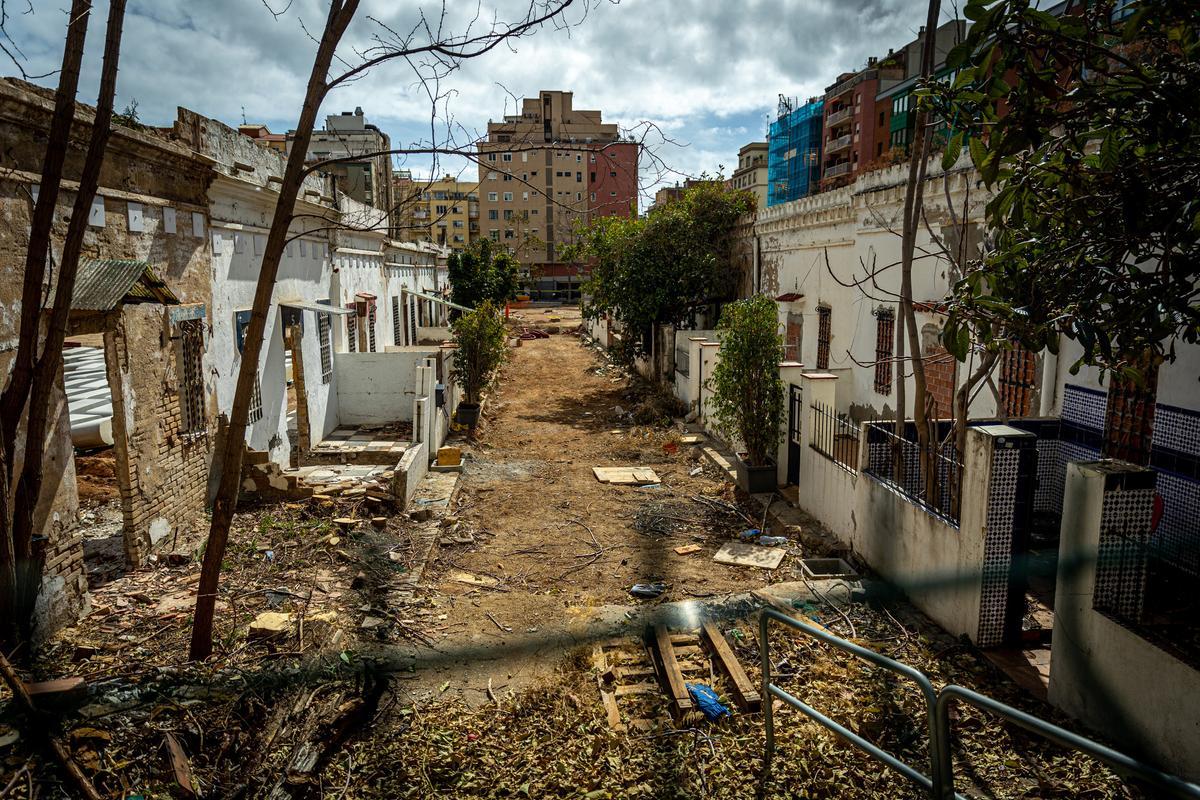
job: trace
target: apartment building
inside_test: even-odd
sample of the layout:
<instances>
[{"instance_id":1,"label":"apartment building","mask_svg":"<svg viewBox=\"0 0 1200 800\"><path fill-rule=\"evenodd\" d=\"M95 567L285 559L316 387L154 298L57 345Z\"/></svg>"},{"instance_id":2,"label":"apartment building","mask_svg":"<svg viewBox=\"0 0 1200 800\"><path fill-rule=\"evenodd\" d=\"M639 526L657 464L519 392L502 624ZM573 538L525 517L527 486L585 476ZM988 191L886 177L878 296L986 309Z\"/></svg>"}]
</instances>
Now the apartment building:
<instances>
[{"instance_id":1,"label":"apartment building","mask_svg":"<svg viewBox=\"0 0 1200 800\"><path fill-rule=\"evenodd\" d=\"M768 184L766 203L759 207L773 206L803 197L817 190L821 175L821 153L824 113L824 98L812 98L802 106L781 94L779 102L777 120L770 125L768 140L767 174Z\"/></svg>"},{"instance_id":2,"label":"apartment building","mask_svg":"<svg viewBox=\"0 0 1200 800\"><path fill-rule=\"evenodd\" d=\"M254 140L260 145L283 153L287 153L287 134L277 133L272 133L268 126L260 124L241 124L238 128L239 133Z\"/></svg>"},{"instance_id":3,"label":"apartment building","mask_svg":"<svg viewBox=\"0 0 1200 800\"><path fill-rule=\"evenodd\" d=\"M325 166L321 170L335 177L339 191L358 201L379 209L390 209L392 205L392 156L385 154L390 148L390 137L376 126L367 122L360 106L353 111L327 116L325 128L313 131L306 160L313 162L328 159L354 158ZM288 152L290 152L296 136L294 131L288 133Z\"/></svg>"},{"instance_id":4,"label":"apartment building","mask_svg":"<svg viewBox=\"0 0 1200 800\"><path fill-rule=\"evenodd\" d=\"M460 181L450 174L434 181L414 180L407 170L393 180L393 190L399 239L410 242L431 242L458 252L465 250L480 233L478 183Z\"/></svg>"},{"instance_id":5,"label":"apartment building","mask_svg":"<svg viewBox=\"0 0 1200 800\"><path fill-rule=\"evenodd\" d=\"M479 143L479 233L510 248L536 277L533 292L552 292L565 299L577 296L582 266L563 261L564 250L572 241L576 225L597 216L636 214L638 157L638 144L622 139L617 125L603 122L600 110L574 109L572 91L543 91L536 97L522 99L520 112L488 123L487 140Z\"/></svg>"},{"instance_id":6,"label":"apartment building","mask_svg":"<svg viewBox=\"0 0 1200 800\"><path fill-rule=\"evenodd\" d=\"M915 97L914 92L920 73L920 60L925 34L923 26L917 38L903 49L905 68L904 80L882 88L876 96L876 105L879 113L886 113L888 122L884 152L894 149L906 155L913 138L915 111ZM940 81L953 79L955 72L944 65L950 49L964 38L968 24L961 20L954 20L941 25L935 32L934 77ZM945 120L935 120L935 136L946 129Z\"/></svg>"},{"instance_id":7,"label":"apartment building","mask_svg":"<svg viewBox=\"0 0 1200 800\"><path fill-rule=\"evenodd\" d=\"M726 182L728 187L734 189L745 189L753 192L757 199L757 208L765 208L767 204L769 142L763 142L752 142L740 148L738 156L738 165L733 174Z\"/></svg>"},{"instance_id":8,"label":"apartment building","mask_svg":"<svg viewBox=\"0 0 1200 800\"><path fill-rule=\"evenodd\" d=\"M822 142L822 188L830 188L843 184L855 178L868 163L883 156L890 119L890 108L876 109L876 97L881 91L902 81L905 75L901 55L894 53L882 61L873 57L869 59L866 68L853 72L843 73L834 84L827 88L824 98L824 117Z\"/></svg>"}]
</instances>

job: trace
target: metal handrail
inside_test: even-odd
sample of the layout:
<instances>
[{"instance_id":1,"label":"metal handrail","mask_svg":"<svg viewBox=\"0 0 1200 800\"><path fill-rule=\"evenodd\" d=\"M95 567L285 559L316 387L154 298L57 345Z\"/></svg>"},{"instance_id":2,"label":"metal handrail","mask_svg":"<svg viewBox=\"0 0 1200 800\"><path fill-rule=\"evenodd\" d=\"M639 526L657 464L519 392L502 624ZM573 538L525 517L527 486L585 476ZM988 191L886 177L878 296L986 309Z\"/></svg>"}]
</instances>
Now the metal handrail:
<instances>
[{"instance_id":1,"label":"metal handrail","mask_svg":"<svg viewBox=\"0 0 1200 800\"><path fill-rule=\"evenodd\" d=\"M1174 797L1200 800L1200 787L1091 740L986 696L957 685L948 685L937 692L928 677L916 669L769 608L761 609L760 633L763 709L766 734L763 779L768 776L775 748L772 697L777 697L887 766L921 786L936 800L968 800L955 792L949 711L952 702L957 700L993 713L1030 732L1063 746L1089 755L1121 774L1133 776ZM770 620L775 620L887 670L910 679L918 685L926 701L932 779L772 683L768 633Z\"/></svg>"},{"instance_id":2,"label":"metal handrail","mask_svg":"<svg viewBox=\"0 0 1200 800\"><path fill-rule=\"evenodd\" d=\"M813 720L847 740L871 756L918 784L938 798L944 797L943 771L939 769L938 741L935 735L935 710L937 694L930 680L918 670L771 609L764 608L761 613L760 626L760 650L762 665L763 707L766 736L764 759L764 775L768 774L774 751L774 727L771 697L776 697L794 707ZM916 683L925 699L927 708L927 722L930 733L930 762L933 778L929 777L818 711L771 682L771 668L768 639L768 628L771 620L775 620L910 680Z\"/></svg>"},{"instance_id":3,"label":"metal handrail","mask_svg":"<svg viewBox=\"0 0 1200 800\"><path fill-rule=\"evenodd\" d=\"M1138 761L1124 754L1026 713L986 696L957 685L947 685L939 692L936 703L936 737L943 755L940 766L943 772L941 778L942 794L935 797L948 799L956 796L953 787L954 778L949 744L951 734L949 714L950 705L955 699L995 714L1030 732L1061 745L1087 754L1104 763L1119 773L1130 774L1175 797L1196 799L1200 797L1200 787Z\"/></svg>"}]
</instances>

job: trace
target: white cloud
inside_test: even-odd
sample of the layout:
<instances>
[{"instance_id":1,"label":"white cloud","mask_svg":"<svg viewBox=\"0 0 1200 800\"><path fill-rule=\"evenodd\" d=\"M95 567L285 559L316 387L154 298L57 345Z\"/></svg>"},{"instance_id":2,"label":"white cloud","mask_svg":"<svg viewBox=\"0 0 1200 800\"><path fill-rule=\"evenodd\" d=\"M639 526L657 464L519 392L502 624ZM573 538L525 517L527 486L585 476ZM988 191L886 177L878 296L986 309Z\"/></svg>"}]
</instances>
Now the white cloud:
<instances>
[{"instance_id":1,"label":"white cloud","mask_svg":"<svg viewBox=\"0 0 1200 800\"><path fill-rule=\"evenodd\" d=\"M566 13L569 28L548 26L534 35L466 63L446 79L447 105L458 140L484 132L488 120L514 110L513 98L546 89L574 90L577 106L602 109L607 120L630 126L647 119L687 147L661 147L660 155L682 174L714 173L719 163L731 169L740 145L763 137L779 93L802 98L821 93L838 75L911 40L923 20L920 6L903 0L744 0L736 4L703 0L593 0L582 22L584 0L578 0ZM135 98L143 121L168 125L179 104L235 125L245 117L283 131L294 126L316 46L301 26L318 33L327 10L322 0L296 0L278 20L258 0L130 0L124 35L118 107ZM430 104L405 64L391 63L332 93L323 110L327 114L358 106L399 145L430 140ZM12 16L8 31L29 57L29 72L54 70L60 58L67 0L40 0L34 13ZM374 19L404 34L420 20L412 6L385 0L365 0L339 54L351 63L379 36L390 35ZM81 98L88 102L96 94L106 3L97 1L89 34ZM488 20L512 18L529 0L484 0L474 30L481 31ZM475 3L449 3L445 30L462 31ZM421 174L432 168L428 158L414 157L407 162ZM425 2L426 19L435 25L441 5ZM451 160L438 169L462 170L462 162ZM432 137L445 137L444 118ZM279 9L287 0L266 0Z\"/></svg>"}]
</instances>

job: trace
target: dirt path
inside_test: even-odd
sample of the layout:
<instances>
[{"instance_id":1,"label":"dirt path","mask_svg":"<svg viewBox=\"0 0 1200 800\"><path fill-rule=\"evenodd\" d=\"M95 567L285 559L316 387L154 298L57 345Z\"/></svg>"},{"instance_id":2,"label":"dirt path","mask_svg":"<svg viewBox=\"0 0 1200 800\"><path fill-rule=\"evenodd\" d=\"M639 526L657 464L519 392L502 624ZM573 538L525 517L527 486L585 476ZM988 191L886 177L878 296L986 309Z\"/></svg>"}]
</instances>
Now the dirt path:
<instances>
[{"instance_id":1,"label":"dirt path","mask_svg":"<svg viewBox=\"0 0 1200 800\"><path fill-rule=\"evenodd\" d=\"M749 525L733 515L715 513L691 497L700 494L732 500L730 489L711 467L695 477L689 474L703 463L694 448L678 444L680 431L635 427L613 408L630 406L626 381L573 334L522 342L503 372L500 388L485 410L486 418L462 479L456 517L459 531L474 534L474 546L442 546L425 579L443 595L446 630L452 633L440 646L465 652L449 666L434 668L440 689L446 679L470 701L480 702L489 676L495 687L524 685L556 663L557 657L602 609L642 603L628 594L633 583L666 582L669 589L653 603L723 594L792 578L787 568L774 573L719 565L710 560L718 547ZM621 487L597 482L592 466L651 466L662 480L656 487ZM679 556L672 548L699 544L702 550ZM481 580L496 585L476 588L463 580Z\"/></svg>"}]
</instances>

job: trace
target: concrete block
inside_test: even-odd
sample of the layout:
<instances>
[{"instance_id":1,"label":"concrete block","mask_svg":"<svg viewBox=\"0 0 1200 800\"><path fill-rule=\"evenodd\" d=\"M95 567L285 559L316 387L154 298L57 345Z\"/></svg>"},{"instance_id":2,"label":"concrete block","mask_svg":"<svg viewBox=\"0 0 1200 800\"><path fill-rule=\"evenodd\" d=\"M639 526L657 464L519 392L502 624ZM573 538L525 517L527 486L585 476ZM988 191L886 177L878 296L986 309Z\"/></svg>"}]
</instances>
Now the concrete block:
<instances>
[{"instance_id":1,"label":"concrete block","mask_svg":"<svg viewBox=\"0 0 1200 800\"><path fill-rule=\"evenodd\" d=\"M443 467L460 465L462 458L462 453L460 448L452 446L445 446L439 448L437 452L437 465Z\"/></svg>"}]
</instances>

